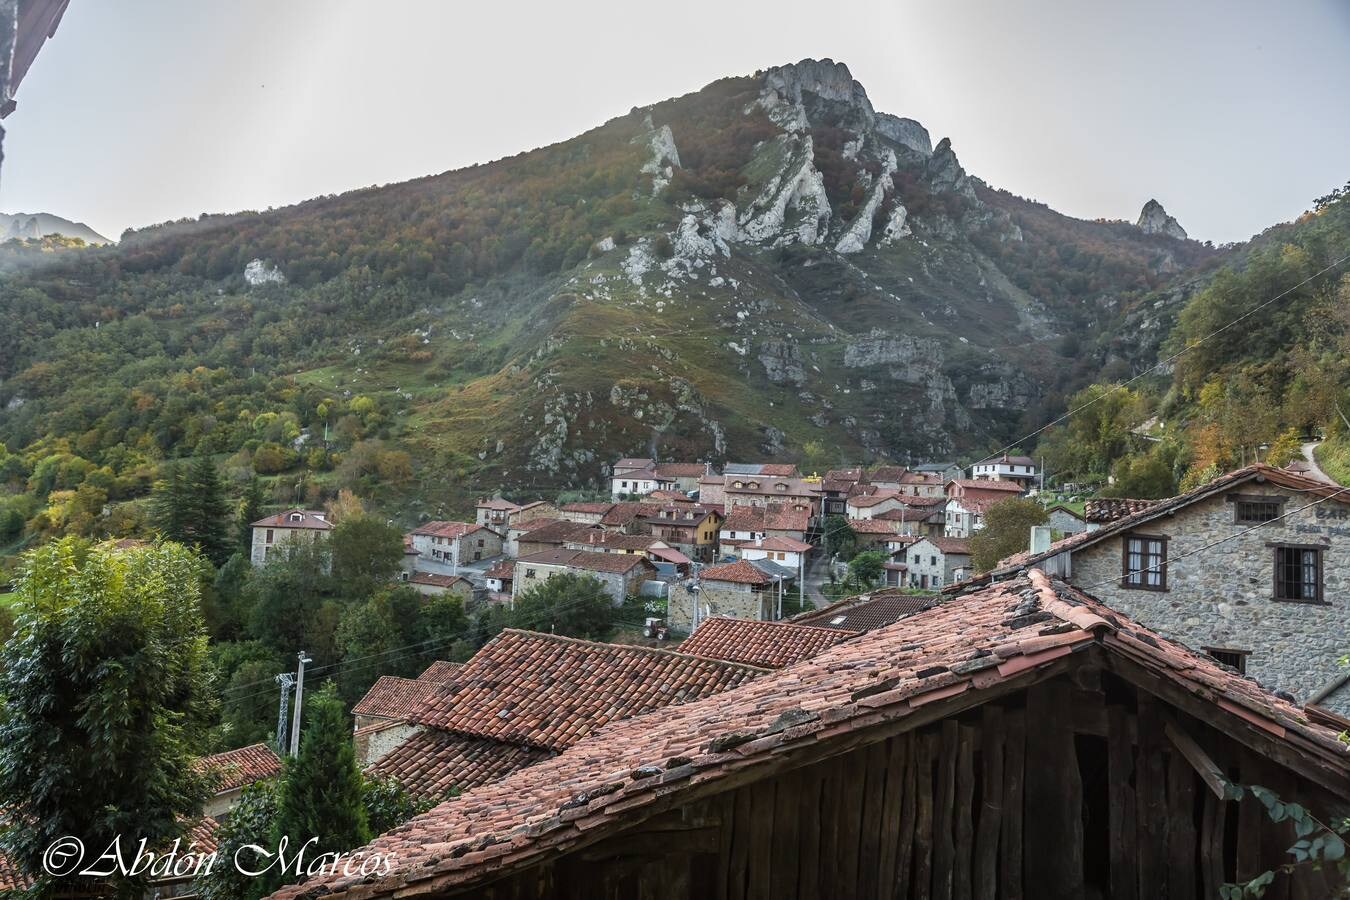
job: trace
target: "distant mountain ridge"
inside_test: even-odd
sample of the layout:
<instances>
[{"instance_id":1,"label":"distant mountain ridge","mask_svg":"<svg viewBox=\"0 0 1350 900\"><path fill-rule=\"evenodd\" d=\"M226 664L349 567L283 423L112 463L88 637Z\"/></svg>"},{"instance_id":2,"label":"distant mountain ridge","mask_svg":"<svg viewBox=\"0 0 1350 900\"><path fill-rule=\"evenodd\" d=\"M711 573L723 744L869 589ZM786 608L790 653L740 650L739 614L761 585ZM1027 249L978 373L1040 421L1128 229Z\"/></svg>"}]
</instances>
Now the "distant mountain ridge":
<instances>
[{"instance_id":1,"label":"distant mountain ridge","mask_svg":"<svg viewBox=\"0 0 1350 900\"><path fill-rule=\"evenodd\" d=\"M87 445L153 443L164 453L232 452L251 440L246 424L270 412L346 451L360 430L334 428L318 414L359 395L373 398L381 412L366 432L411 455L425 503L483 486L597 484L605 460L636 454L682 459L765 459L824 444L852 458L921 461L986 448L1061 408L1064 394L1111 371L1130 371L1152 355L1192 286L1224 253L1151 227L1079 220L990 186L964 170L948 138L934 141L921 123L874 110L864 89L841 62L808 60L719 81L694 93L643 107L569 140L484 165L266 211L213 216L129 232L114 250L64 255L46 271L13 283L59 300L47 311L36 309L31 290L0 308L0 319L33 324L0 332L0 437L13 449L57 434L82 435ZM184 379L199 384L209 429L181 409L171 417L149 400ZM92 370L69 354L96 326L101 364ZM150 377L142 361L151 352L163 355Z\"/></svg>"},{"instance_id":2,"label":"distant mountain ridge","mask_svg":"<svg viewBox=\"0 0 1350 900\"><path fill-rule=\"evenodd\" d=\"M99 245L114 243L83 223L78 223L49 213L16 213L10 214L0 213L0 241L16 239L36 239L56 234L83 240L88 244Z\"/></svg>"}]
</instances>

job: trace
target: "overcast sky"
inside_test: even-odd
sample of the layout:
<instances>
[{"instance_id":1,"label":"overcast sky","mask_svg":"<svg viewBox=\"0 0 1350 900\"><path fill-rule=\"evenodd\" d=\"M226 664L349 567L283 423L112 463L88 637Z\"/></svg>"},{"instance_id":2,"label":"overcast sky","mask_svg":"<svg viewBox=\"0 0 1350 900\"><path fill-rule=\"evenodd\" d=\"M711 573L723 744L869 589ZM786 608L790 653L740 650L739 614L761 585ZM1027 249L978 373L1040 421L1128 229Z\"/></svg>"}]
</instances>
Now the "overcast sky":
<instances>
[{"instance_id":1,"label":"overcast sky","mask_svg":"<svg viewBox=\"0 0 1350 900\"><path fill-rule=\"evenodd\" d=\"M919 119L937 139L948 135L968 172L1074 216L1134 219L1145 200L1156 196L1195 238L1236 241L1298 214L1311 200L1350 179L1350 4L1343 0L1135 0L1123 4L1089 0L682 0L678 3L593 2L274 0L186 3L175 0L75 0L18 92L18 109L7 120L0 211L55 212L116 238L123 228L197 214L284 205L320 194L445 171L561 140L639 106L698 89L713 79L812 56L846 61L877 109Z\"/></svg>"}]
</instances>

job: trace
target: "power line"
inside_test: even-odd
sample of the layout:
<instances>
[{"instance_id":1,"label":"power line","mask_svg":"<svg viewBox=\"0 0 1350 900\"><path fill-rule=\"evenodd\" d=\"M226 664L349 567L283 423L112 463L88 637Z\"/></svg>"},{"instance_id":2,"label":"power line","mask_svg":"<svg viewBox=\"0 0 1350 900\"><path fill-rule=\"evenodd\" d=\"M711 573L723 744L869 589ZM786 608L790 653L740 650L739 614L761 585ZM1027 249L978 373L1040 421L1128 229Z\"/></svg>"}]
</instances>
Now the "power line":
<instances>
[{"instance_id":1,"label":"power line","mask_svg":"<svg viewBox=\"0 0 1350 900\"><path fill-rule=\"evenodd\" d=\"M1156 370L1168 365L1186 353L1221 333L1225 332L1269 306L1349 260L1349 253L1278 294L1184 347L1180 350L1137 374L1123 383L1116 385L1089 401L1063 414L1032 432L994 452L986 455L982 459L997 457L1019 446L1057 424L1101 401L1115 392L1123 389Z\"/></svg>"},{"instance_id":2,"label":"power line","mask_svg":"<svg viewBox=\"0 0 1350 900\"><path fill-rule=\"evenodd\" d=\"M1230 535L1220 538L1138 571L1140 575L1150 572L1165 570L1170 564L1205 551L1222 544L1244 536L1273 523L1281 521L1291 516L1338 497L1343 494L1350 494L1350 488L1342 488L1315 501L1296 508L1271 519L1249 527ZM1121 583L1122 577L1114 577L1085 586L1078 586L1081 591L1089 592L1096 588Z\"/></svg>"}]
</instances>

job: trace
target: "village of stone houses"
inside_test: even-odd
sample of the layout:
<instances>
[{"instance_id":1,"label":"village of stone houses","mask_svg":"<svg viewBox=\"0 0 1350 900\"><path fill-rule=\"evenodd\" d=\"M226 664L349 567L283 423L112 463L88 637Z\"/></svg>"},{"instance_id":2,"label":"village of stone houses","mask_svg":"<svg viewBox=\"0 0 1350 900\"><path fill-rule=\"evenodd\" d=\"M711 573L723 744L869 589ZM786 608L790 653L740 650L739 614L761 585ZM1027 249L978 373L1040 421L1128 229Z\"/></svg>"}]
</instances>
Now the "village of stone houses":
<instances>
[{"instance_id":1,"label":"village of stone houses","mask_svg":"<svg viewBox=\"0 0 1350 900\"><path fill-rule=\"evenodd\" d=\"M0 215L0 900L1350 900L1350 189L1349 20L1343 3L1032 4L726 0L700 6L316 0L191 4L0 0L0 109L5 195ZM856 53L857 61L774 59L765 46Z\"/></svg>"}]
</instances>

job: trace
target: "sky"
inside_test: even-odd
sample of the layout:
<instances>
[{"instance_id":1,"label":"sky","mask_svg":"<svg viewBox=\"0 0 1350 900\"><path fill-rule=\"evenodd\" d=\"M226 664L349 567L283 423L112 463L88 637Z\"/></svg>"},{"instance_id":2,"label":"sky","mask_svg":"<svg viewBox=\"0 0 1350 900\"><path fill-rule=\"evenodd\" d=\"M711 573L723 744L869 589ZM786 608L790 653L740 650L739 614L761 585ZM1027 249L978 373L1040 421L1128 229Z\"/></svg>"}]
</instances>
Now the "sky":
<instances>
[{"instance_id":1,"label":"sky","mask_svg":"<svg viewBox=\"0 0 1350 900\"><path fill-rule=\"evenodd\" d=\"M810 57L845 61L879 110L920 120L937 140L946 135L969 173L1073 216L1135 219L1146 200L1156 197L1198 240L1240 241L1309 207L1313 199L1350 180L1350 4L1343 0L1137 0L1127 3L1079 0L683 0L676 4L601 2L270 0L183 3L178 0L74 0L22 85L6 127L0 211L47 212L84 222L111 238L126 228L199 214L281 206L315 196L451 170L563 140L636 107L697 90L714 79Z\"/></svg>"}]
</instances>

